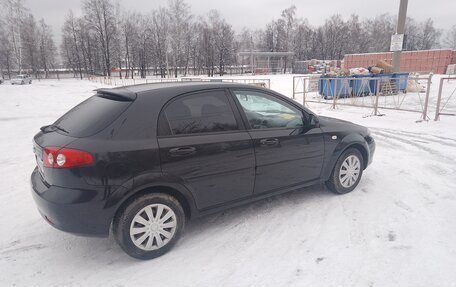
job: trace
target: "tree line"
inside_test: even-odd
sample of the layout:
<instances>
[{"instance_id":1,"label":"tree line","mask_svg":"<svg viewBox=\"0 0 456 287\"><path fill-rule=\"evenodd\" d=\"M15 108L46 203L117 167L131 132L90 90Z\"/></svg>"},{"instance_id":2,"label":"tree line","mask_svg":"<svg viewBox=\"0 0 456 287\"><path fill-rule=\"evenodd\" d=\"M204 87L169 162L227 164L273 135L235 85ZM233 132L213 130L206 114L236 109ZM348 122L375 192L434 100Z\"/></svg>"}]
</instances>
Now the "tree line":
<instances>
[{"instance_id":1,"label":"tree line","mask_svg":"<svg viewBox=\"0 0 456 287\"><path fill-rule=\"evenodd\" d=\"M25 6L23 0L1 0L0 5L0 74L6 73L10 78L13 71L21 72L24 68L37 77L39 73L43 73L46 78L50 70L56 68L56 59L57 49L54 42L51 27L45 23L44 19L36 20L35 18Z\"/></svg>"},{"instance_id":2,"label":"tree line","mask_svg":"<svg viewBox=\"0 0 456 287\"><path fill-rule=\"evenodd\" d=\"M167 6L147 12L125 10L116 0L81 0L82 15L77 15L68 10L61 32L61 45L57 50L50 27L41 18L38 22L26 7L24 0L0 0L3 9L0 16L0 71L9 75L26 70L36 76L48 76L49 71L56 68L59 61L81 79L87 75L101 75L110 76L113 71L121 77L133 77L136 73L142 77L152 74L164 77L193 74L223 75L228 67L246 65L238 55L239 51L292 51L295 56L284 65L293 65L294 61L314 59L342 59L344 55L350 53L383 52L389 50L390 38L395 31L396 19L393 15L384 14L368 19L353 15L346 19L337 14L330 17L320 26L311 25L306 18L299 17L296 7L292 6L282 11L262 29L244 29L237 33L216 9L204 15L193 15L188 3L183 0L169 0ZM412 18L406 18L406 50L422 50L443 47L456 49L456 25L445 32L435 28L431 18L419 22Z\"/></svg>"}]
</instances>

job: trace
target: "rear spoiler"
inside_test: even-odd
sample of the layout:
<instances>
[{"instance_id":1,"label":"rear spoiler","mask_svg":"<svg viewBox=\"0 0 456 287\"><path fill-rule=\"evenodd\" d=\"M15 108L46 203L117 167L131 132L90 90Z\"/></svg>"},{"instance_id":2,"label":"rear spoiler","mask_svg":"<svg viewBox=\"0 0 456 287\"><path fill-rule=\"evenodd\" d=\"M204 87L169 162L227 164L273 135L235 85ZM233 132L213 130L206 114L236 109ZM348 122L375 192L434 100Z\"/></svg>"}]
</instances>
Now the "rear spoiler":
<instances>
[{"instance_id":1,"label":"rear spoiler","mask_svg":"<svg viewBox=\"0 0 456 287\"><path fill-rule=\"evenodd\" d=\"M113 89L107 88L99 88L101 89L96 89L97 95L101 97L119 101L134 101L137 97L136 93L134 93L127 89L123 88L117 88Z\"/></svg>"}]
</instances>

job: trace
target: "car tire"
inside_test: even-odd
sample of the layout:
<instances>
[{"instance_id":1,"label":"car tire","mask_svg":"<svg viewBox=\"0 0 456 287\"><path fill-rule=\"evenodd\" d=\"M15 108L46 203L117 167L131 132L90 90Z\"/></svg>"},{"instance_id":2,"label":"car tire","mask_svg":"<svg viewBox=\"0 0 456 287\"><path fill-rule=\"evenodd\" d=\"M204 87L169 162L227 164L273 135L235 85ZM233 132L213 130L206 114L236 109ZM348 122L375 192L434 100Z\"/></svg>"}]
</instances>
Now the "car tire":
<instances>
[{"instance_id":1,"label":"car tire","mask_svg":"<svg viewBox=\"0 0 456 287\"><path fill-rule=\"evenodd\" d=\"M337 194L345 194L350 192L354 190L358 184L362 176L364 168L363 157L359 150L354 148L349 148L343 152L337 161L334 167L330 177L325 183L327 188L333 192Z\"/></svg>"},{"instance_id":2,"label":"car tire","mask_svg":"<svg viewBox=\"0 0 456 287\"><path fill-rule=\"evenodd\" d=\"M21 85L24 85L26 83L23 81L22 80Z\"/></svg>"},{"instance_id":3,"label":"car tire","mask_svg":"<svg viewBox=\"0 0 456 287\"><path fill-rule=\"evenodd\" d=\"M180 237L183 231L185 224L185 215L182 207L178 200L169 195L161 193L150 193L134 198L122 207L116 215L113 221L113 233L117 242L124 251L129 255L135 258L144 260L156 258L166 253L173 247Z\"/></svg>"}]
</instances>

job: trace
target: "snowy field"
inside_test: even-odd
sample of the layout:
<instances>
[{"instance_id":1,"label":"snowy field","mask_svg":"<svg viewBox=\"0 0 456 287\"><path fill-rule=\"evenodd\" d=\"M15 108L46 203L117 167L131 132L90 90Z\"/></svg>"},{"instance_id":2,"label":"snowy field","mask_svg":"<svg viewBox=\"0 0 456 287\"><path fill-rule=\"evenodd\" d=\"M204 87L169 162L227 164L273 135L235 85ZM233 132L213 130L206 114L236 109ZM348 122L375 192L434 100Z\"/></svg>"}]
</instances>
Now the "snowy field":
<instances>
[{"instance_id":1,"label":"snowy field","mask_svg":"<svg viewBox=\"0 0 456 287\"><path fill-rule=\"evenodd\" d=\"M169 254L150 261L138 261L127 256L117 245L112 237L104 239L78 237L55 230L43 220L36 209L30 193L29 176L35 165L32 149L32 138L42 125L49 124L73 106L93 94L92 90L102 86L88 81L68 80L47 80L23 86L0 85L0 171L2 187L0 194L0 286L353 286L456 286L456 117L442 116L441 121L415 122L421 116L416 113L391 111L382 111L383 117L370 116L372 110L352 107L342 107L332 110L329 105L311 104L310 108L319 114L352 121L369 127L378 144L373 164L366 170L357 189L352 193L341 196L332 195L321 185L264 200L190 222L183 237ZM290 76L271 76L271 88L291 97L292 85ZM433 80L431 106L435 104L438 81ZM430 118L434 117L434 109L430 107Z\"/></svg>"}]
</instances>

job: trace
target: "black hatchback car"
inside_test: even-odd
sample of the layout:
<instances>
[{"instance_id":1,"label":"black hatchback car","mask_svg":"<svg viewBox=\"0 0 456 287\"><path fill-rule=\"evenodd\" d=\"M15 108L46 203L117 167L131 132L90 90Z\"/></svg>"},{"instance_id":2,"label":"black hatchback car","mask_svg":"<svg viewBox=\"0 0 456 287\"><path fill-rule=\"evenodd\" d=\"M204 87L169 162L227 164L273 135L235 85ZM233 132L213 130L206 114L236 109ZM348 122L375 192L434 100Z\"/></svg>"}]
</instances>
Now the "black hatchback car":
<instances>
[{"instance_id":1,"label":"black hatchback car","mask_svg":"<svg viewBox=\"0 0 456 287\"><path fill-rule=\"evenodd\" d=\"M108 236L111 226L115 238L126 253L139 259L149 259L162 255L174 245L181 234L188 219L277 194L324 182L331 191L340 194L352 191L360 181L363 171L372 161L375 143L367 128L344 121L325 117L318 117L309 110L286 97L264 88L231 83L193 83L140 84L121 88L96 90L96 94L72 109L51 125L44 126L34 138L34 149L37 165L31 176L32 193L41 214L52 226L67 232L85 235Z\"/></svg>"}]
</instances>

